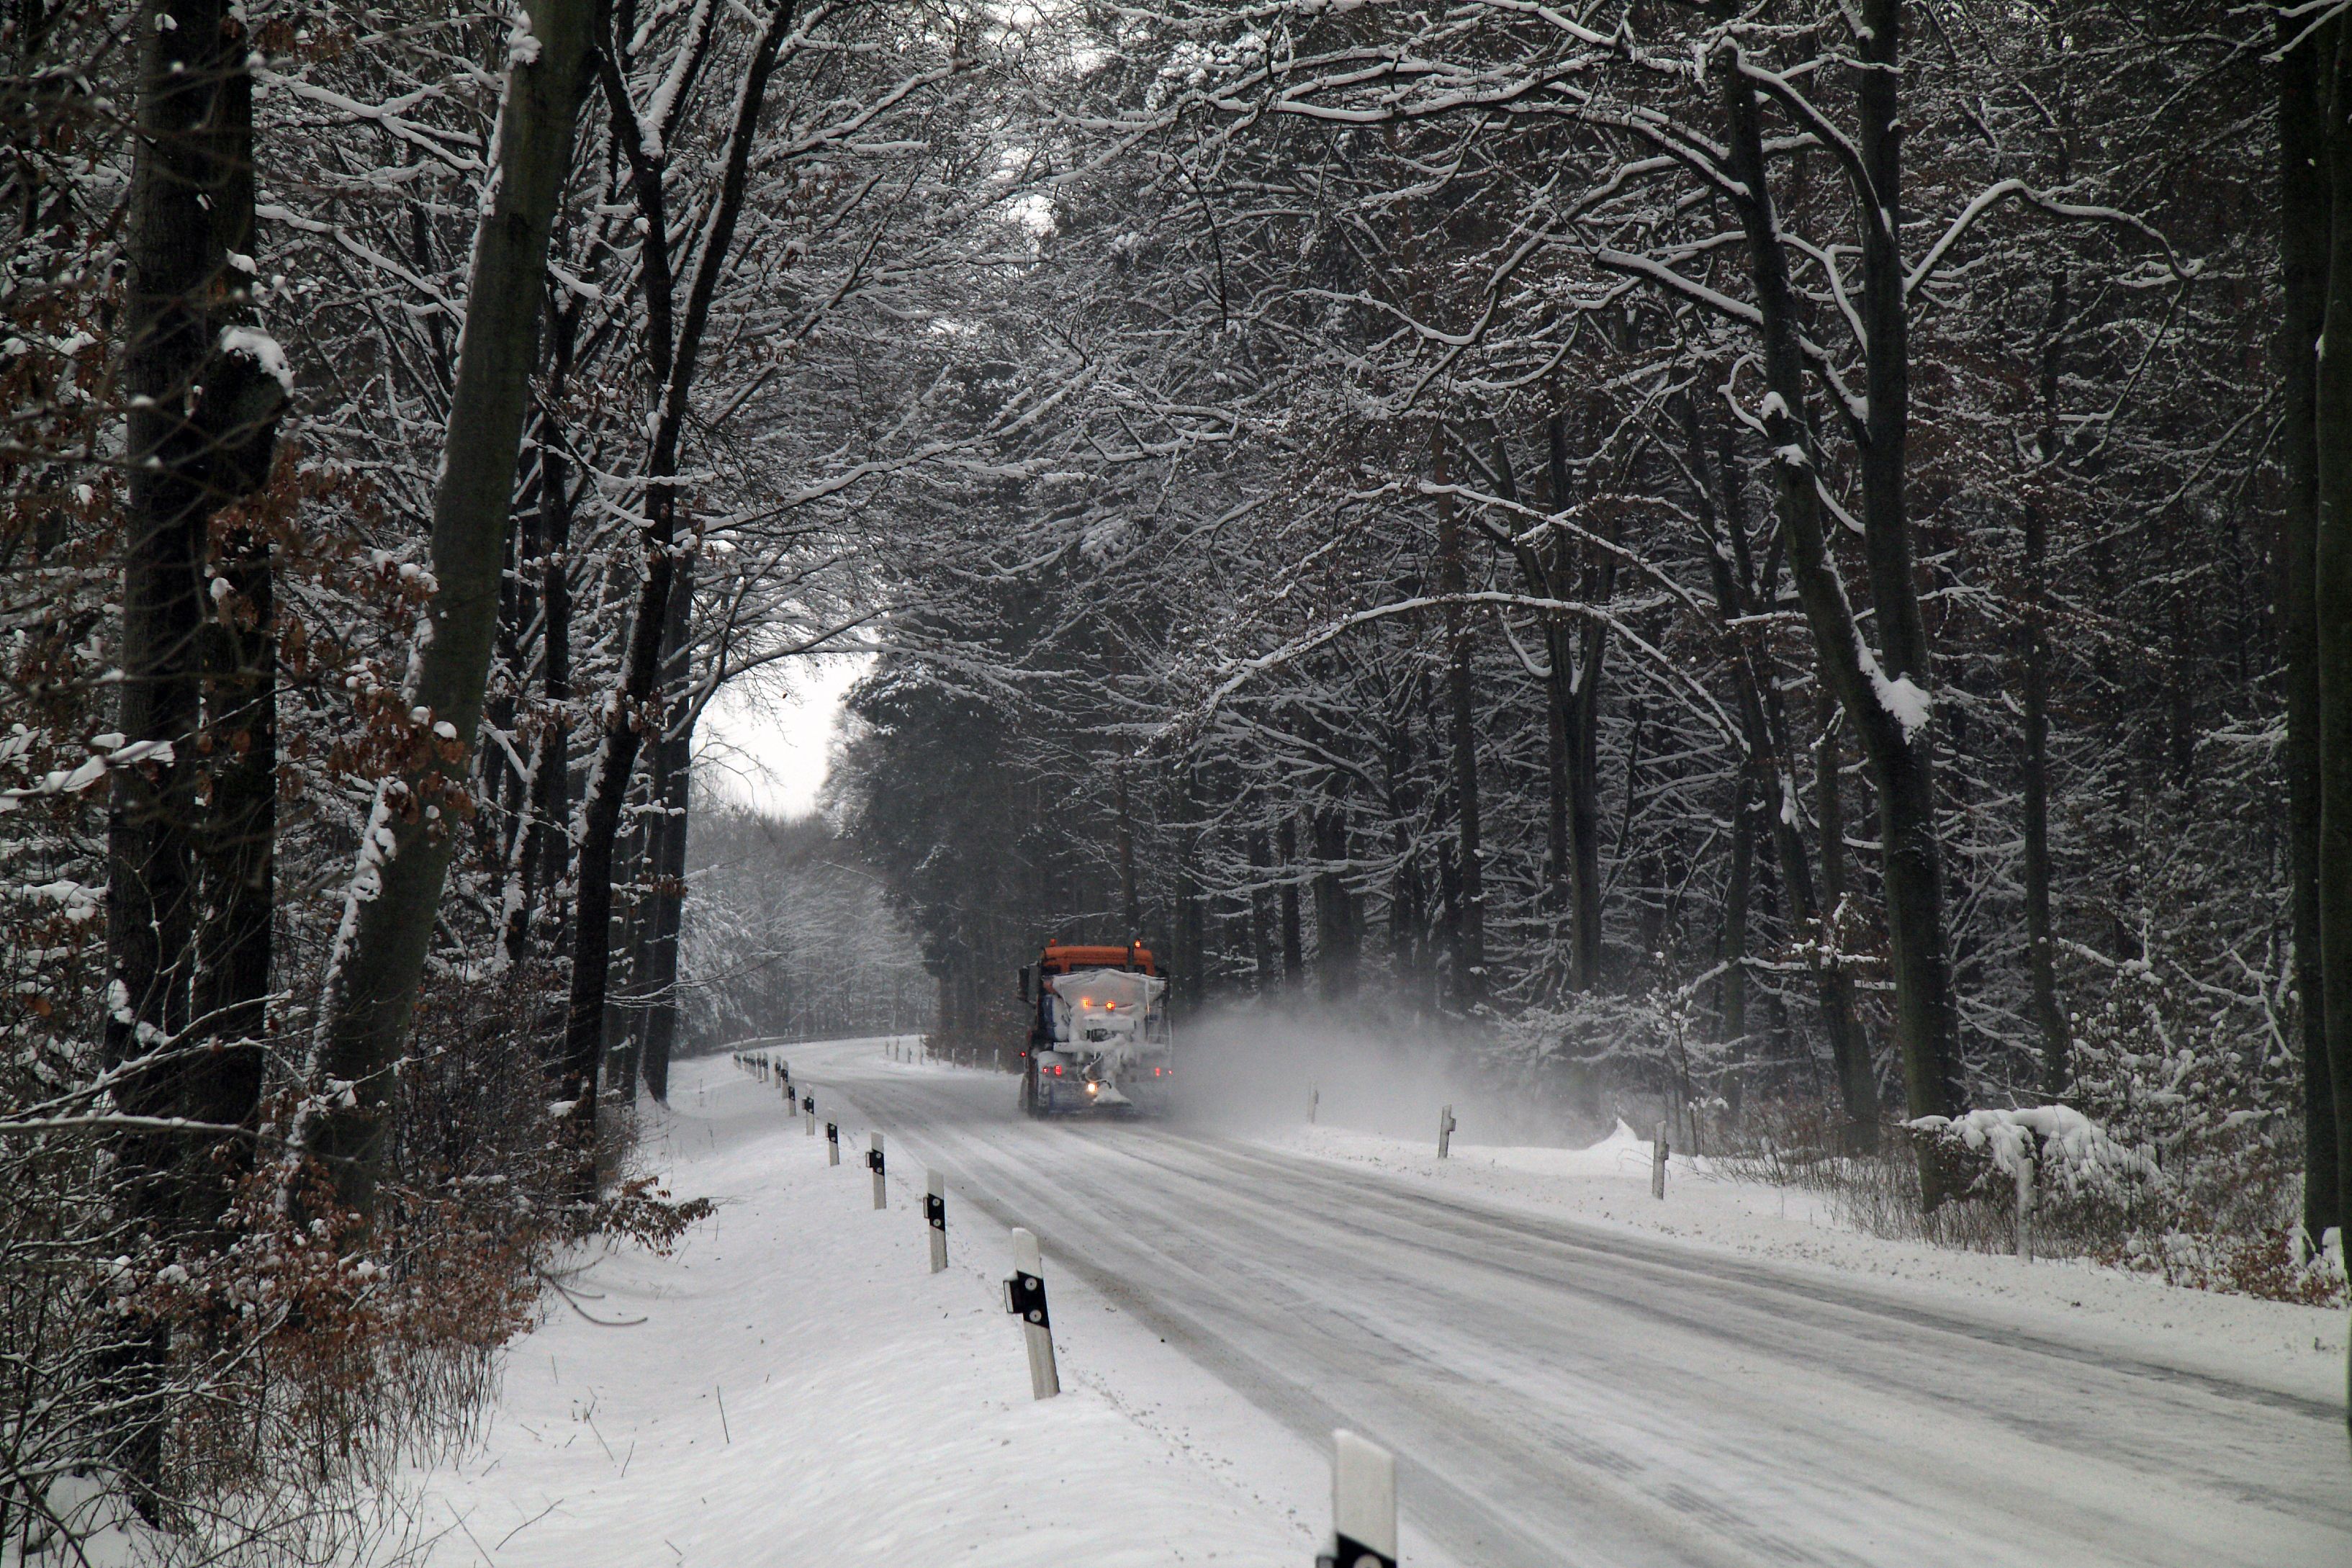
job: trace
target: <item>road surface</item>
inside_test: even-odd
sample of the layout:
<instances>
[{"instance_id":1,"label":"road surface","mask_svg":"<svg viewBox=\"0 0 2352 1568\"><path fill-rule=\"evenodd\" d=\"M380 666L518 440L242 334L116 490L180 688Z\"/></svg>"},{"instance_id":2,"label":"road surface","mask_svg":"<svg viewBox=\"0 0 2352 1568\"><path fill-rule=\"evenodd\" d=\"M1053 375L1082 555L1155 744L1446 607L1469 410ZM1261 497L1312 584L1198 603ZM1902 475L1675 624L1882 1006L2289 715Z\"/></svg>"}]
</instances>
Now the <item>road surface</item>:
<instances>
[{"instance_id":1,"label":"road surface","mask_svg":"<svg viewBox=\"0 0 2352 1568\"><path fill-rule=\"evenodd\" d=\"M852 1103L888 1134L893 1158L941 1167L956 1197L1040 1235L1052 1272L1073 1271L1274 1419L1318 1444L1337 1426L1356 1429L1397 1451L1408 1521L1471 1568L1789 1564L1888 1568L2001 1564L2207 1568L2352 1564L2352 1463L2340 1405L2106 1352L2095 1343L1972 1321L1962 1301L1937 1308L1835 1277L1435 1194L1375 1173L1165 1125L1030 1122L1017 1113L1012 1078L892 1066L868 1043L791 1047L794 1079Z\"/></svg>"}]
</instances>

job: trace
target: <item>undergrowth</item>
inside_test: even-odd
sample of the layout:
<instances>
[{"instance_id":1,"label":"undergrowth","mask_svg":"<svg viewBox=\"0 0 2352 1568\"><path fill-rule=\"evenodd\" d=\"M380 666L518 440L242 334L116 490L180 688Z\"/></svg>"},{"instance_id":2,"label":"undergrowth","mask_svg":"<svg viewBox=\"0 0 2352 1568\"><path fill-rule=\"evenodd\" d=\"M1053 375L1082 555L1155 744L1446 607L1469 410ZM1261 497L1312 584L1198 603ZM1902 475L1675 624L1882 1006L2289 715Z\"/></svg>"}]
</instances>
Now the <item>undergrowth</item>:
<instances>
[{"instance_id":1,"label":"undergrowth","mask_svg":"<svg viewBox=\"0 0 2352 1568\"><path fill-rule=\"evenodd\" d=\"M2298 1151L2237 1128L2215 1139L2191 1161L2176 1154L2157 1180L2103 1191L2040 1190L2030 1231L2032 1257L2083 1259L2179 1286L2319 1307L2352 1305L2340 1251L2321 1254L2300 1237ZM1750 1100L1736 1124L1710 1130L1717 1166L1730 1176L1822 1194L1839 1219L1869 1235L1984 1253L2009 1254L2018 1251L2018 1210L2011 1178L1986 1166L1961 1169L1964 1192L1928 1211L1921 1201L1918 1141L1897 1126L1882 1129L1880 1153L1858 1156L1836 1153L1839 1125L1812 1102Z\"/></svg>"}]
</instances>

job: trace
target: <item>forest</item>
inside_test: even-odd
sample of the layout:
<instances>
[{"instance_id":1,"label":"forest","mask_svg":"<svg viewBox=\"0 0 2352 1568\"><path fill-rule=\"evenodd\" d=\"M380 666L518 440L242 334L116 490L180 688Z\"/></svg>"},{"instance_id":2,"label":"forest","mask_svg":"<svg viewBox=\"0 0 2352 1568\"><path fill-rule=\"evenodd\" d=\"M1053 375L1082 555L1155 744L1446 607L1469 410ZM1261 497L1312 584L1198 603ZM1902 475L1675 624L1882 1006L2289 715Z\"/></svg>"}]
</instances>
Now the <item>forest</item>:
<instances>
[{"instance_id":1,"label":"forest","mask_svg":"<svg viewBox=\"0 0 2352 1568\"><path fill-rule=\"evenodd\" d=\"M2339 1304L2352 1170L2352 360L2326 347L2352 315L2352 6L2095 0L20 0L2 22L6 251L0 543L0 1556L326 1563L369 1550L389 1475L462 1435L584 1237L667 1247L698 1216L638 1147L678 1056L746 1038L918 1031L970 1062L1018 1050L1016 971L1045 939L1146 942L1165 959L1179 1015L1312 1016L1420 1042L1563 1112L1654 1104L1685 1141L1877 1195L1914 1235L1990 1246L2020 1147L2054 1173L2046 1233L2086 1257L2198 1286ZM698 731L717 697L862 658L819 819L765 818L696 777Z\"/></svg>"}]
</instances>

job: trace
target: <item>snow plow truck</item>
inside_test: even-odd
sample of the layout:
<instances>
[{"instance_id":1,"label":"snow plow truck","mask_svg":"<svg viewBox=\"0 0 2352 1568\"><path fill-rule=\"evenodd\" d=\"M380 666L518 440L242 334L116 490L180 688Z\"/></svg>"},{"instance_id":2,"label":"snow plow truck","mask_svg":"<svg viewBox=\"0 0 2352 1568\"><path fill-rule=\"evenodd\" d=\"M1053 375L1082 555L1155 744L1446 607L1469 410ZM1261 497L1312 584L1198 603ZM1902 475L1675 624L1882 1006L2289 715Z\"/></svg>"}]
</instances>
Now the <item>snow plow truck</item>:
<instances>
[{"instance_id":1,"label":"snow plow truck","mask_svg":"<svg viewBox=\"0 0 2352 1568\"><path fill-rule=\"evenodd\" d=\"M1165 1115L1173 1102L1173 1068L1165 978L1157 973L1152 952L1139 944L1087 946L1047 942L1036 963L1021 971L1022 991L1031 1019L1020 1094L1023 1111L1034 1118L1089 1114L1124 1117Z\"/></svg>"}]
</instances>

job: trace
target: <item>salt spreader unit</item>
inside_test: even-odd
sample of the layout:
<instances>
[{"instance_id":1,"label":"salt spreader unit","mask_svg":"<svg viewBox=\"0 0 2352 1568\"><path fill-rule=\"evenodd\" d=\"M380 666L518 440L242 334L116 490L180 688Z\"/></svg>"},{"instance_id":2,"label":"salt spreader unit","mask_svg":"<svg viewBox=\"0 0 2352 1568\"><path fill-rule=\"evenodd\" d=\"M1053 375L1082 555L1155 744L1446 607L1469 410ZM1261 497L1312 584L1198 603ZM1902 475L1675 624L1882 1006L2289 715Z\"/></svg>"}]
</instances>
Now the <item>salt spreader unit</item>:
<instances>
[{"instance_id":1,"label":"salt spreader unit","mask_svg":"<svg viewBox=\"0 0 2352 1568\"><path fill-rule=\"evenodd\" d=\"M1034 1117L1090 1113L1124 1116L1166 1115L1173 1100L1173 1067L1165 978L1156 973L1153 953L1138 942L1121 946L1067 945L1048 942L1035 964L1021 971L1024 1001L1031 1005L1031 1022L1021 1090L1022 1109Z\"/></svg>"}]
</instances>

